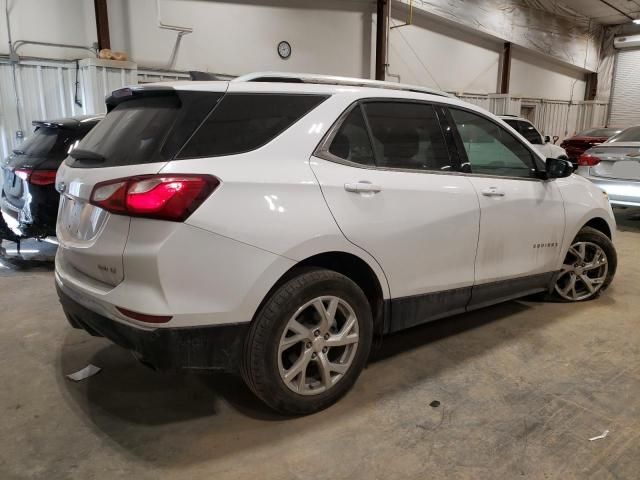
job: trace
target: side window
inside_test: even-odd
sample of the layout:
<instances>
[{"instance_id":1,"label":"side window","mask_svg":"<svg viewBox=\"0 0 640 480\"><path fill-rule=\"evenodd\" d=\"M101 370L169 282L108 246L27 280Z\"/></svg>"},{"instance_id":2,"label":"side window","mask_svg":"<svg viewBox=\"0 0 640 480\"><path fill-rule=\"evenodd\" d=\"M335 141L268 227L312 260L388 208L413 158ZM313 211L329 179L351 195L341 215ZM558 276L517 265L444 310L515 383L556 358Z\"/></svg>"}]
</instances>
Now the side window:
<instances>
[{"instance_id":1,"label":"side window","mask_svg":"<svg viewBox=\"0 0 640 480\"><path fill-rule=\"evenodd\" d=\"M374 165L374 158L369 136L366 129L360 106L358 104L347 117L334 138L329 148L329 152L334 155L345 160L365 165Z\"/></svg>"},{"instance_id":2,"label":"side window","mask_svg":"<svg viewBox=\"0 0 640 480\"><path fill-rule=\"evenodd\" d=\"M540 134L532 124L528 122L519 121L519 131L530 143L535 144L542 144L542 139Z\"/></svg>"},{"instance_id":3,"label":"side window","mask_svg":"<svg viewBox=\"0 0 640 480\"><path fill-rule=\"evenodd\" d=\"M178 158L208 157L237 154L253 150L267 143L288 128L328 97L320 95L281 94L238 94L226 94L179 153Z\"/></svg>"},{"instance_id":4,"label":"side window","mask_svg":"<svg viewBox=\"0 0 640 480\"><path fill-rule=\"evenodd\" d=\"M382 167L444 171L450 170L451 166L447 146L437 117L433 106L419 103L384 102L366 102L364 108L371 130L376 156L376 165Z\"/></svg>"},{"instance_id":5,"label":"side window","mask_svg":"<svg viewBox=\"0 0 640 480\"><path fill-rule=\"evenodd\" d=\"M471 173L485 174L516 177L530 177L535 164L531 152L518 140L506 130L495 123L477 114L462 110L451 108L450 111L455 122L466 152Z\"/></svg>"}]
</instances>

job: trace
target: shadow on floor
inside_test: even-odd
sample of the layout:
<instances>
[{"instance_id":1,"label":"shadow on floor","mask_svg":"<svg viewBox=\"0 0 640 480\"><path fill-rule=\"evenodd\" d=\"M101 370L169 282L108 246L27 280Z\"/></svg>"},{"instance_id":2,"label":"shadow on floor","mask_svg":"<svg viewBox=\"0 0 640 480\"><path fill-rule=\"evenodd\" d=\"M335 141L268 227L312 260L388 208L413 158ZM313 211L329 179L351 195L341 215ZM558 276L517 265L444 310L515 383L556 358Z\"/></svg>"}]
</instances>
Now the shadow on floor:
<instances>
[{"instance_id":1,"label":"shadow on floor","mask_svg":"<svg viewBox=\"0 0 640 480\"><path fill-rule=\"evenodd\" d=\"M16 243L8 241L4 241L0 242L0 275L5 276L17 273L32 272L53 271L54 267L55 254L58 246L50 241L38 241L34 239L29 239L21 242L19 251Z\"/></svg>"},{"instance_id":2,"label":"shadow on floor","mask_svg":"<svg viewBox=\"0 0 640 480\"><path fill-rule=\"evenodd\" d=\"M289 418L274 413L253 396L239 377L224 374L189 372L165 373L155 372L141 365L128 352L101 339L92 339L79 345L75 340L84 332L70 331L60 349L59 380L60 389L86 423L99 434L106 437L125 454L165 466L182 466L222 457L271 442L275 436L292 434L301 430L315 428L319 422L336 422L371 403L383 401L384 397L430 379L496 347L505 341L512 341L561 318L562 315L521 322L515 330L495 329L497 333L476 336L474 347L446 360L429 345L444 339L487 326L536 307L519 302L510 302L434 322L386 337L380 347L372 353L369 365L353 391L332 408L309 417ZM79 383L70 382L62 376L83 367L89 362L102 367L102 372ZM416 362L422 367L409 370L402 368L402 362ZM395 375L393 371L403 371L403 375Z\"/></svg>"},{"instance_id":3,"label":"shadow on floor","mask_svg":"<svg viewBox=\"0 0 640 480\"><path fill-rule=\"evenodd\" d=\"M637 232L640 231L640 208L628 207L630 208L614 208L614 213L619 231L633 231Z\"/></svg>"}]
</instances>

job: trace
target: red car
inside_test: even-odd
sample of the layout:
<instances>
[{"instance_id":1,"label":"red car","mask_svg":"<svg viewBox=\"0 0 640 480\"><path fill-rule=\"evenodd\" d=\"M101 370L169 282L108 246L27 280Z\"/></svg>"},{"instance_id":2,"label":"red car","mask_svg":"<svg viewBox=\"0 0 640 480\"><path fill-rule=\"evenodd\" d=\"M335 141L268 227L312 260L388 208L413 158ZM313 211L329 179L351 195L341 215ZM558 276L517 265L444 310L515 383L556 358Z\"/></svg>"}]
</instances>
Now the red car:
<instances>
[{"instance_id":1,"label":"red car","mask_svg":"<svg viewBox=\"0 0 640 480\"><path fill-rule=\"evenodd\" d=\"M591 148L595 145L604 142L614 135L619 133L623 130L620 128L592 128L578 133L572 137L566 139L561 143L561 147L565 149L570 160L574 163L576 163L578 158L587 150Z\"/></svg>"}]
</instances>

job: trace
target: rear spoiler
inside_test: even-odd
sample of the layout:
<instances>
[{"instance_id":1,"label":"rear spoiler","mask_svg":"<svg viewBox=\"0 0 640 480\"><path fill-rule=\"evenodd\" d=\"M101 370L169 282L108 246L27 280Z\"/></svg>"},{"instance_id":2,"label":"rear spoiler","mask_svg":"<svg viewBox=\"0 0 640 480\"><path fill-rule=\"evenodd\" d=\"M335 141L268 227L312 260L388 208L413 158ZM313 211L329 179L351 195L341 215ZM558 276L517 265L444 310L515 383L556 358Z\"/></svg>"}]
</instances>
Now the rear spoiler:
<instances>
[{"instance_id":1,"label":"rear spoiler","mask_svg":"<svg viewBox=\"0 0 640 480\"><path fill-rule=\"evenodd\" d=\"M146 97L155 97L164 96L169 97L174 96L179 102L179 98L175 89L170 87L158 86L147 86L143 87L127 87L116 90L106 99L107 112L113 110L116 106L125 101Z\"/></svg>"},{"instance_id":2,"label":"rear spoiler","mask_svg":"<svg viewBox=\"0 0 640 480\"><path fill-rule=\"evenodd\" d=\"M32 126L37 127L53 128L68 129L75 128L78 124L78 120L69 119L64 120L48 121L44 121L38 120L32 121Z\"/></svg>"}]
</instances>

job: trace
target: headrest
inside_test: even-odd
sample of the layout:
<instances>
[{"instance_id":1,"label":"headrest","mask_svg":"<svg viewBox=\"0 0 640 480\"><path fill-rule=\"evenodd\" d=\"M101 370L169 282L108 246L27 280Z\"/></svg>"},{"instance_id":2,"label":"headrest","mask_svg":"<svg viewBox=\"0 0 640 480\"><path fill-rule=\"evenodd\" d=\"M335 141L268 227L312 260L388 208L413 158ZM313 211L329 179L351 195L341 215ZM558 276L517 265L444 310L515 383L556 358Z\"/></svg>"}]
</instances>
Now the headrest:
<instances>
[{"instance_id":1,"label":"headrest","mask_svg":"<svg viewBox=\"0 0 640 480\"><path fill-rule=\"evenodd\" d=\"M408 159L413 157L419 152L419 134L414 130L408 130L405 128L396 129L392 127L387 130L384 134L384 138L381 138L384 148L384 155L386 159L395 158Z\"/></svg>"},{"instance_id":2,"label":"headrest","mask_svg":"<svg viewBox=\"0 0 640 480\"><path fill-rule=\"evenodd\" d=\"M331 144L330 153L344 159L348 159L350 154L350 145L349 138L343 133L338 133L334 138Z\"/></svg>"}]
</instances>

